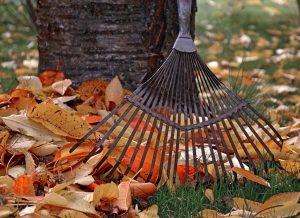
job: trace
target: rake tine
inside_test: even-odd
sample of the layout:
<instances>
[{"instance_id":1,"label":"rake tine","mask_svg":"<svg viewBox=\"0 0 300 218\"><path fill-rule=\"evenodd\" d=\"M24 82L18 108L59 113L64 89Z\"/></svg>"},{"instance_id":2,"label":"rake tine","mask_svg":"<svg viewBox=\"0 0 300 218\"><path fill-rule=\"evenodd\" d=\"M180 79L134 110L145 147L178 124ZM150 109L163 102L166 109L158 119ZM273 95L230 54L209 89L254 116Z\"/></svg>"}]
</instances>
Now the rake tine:
<instances>
[{"instance_id":1,"label":"rake tine","mask_svg":"<svg viewBox=\"0 0 300 218\"><path fill-rule=\"evenodd\" d=\"M217 163L212 146L212 144L209 135L208 131L207 126L204 126L204 130L207 137L208 144L208 148L209 147L212 159L216 174L216 176L218 179L220 178L219 169L217 165ZM207 91L204 85L207 83L203 82L201 74L197 72L203 72L201 68L197 68L197 62L195 62L196 72L197 74L196 78L198 81L198 83L203 85L204 92L207 93ZM206 107L204 107L208 115L209 113L212 118L212 116L209 112L207 105ZM200 91L203 92L203 90L201 90L201 85L200 87ZM221 159L220 155L219 158L220 159ZM208 101L210 102L209 98ZM199 80L200 78L201 82ZM204 155L206 155L205 152ZM203 118L204 120L204 117Z\"/></svg>"},{"instance_id":2,"label":"rake tine","mask_svg":"<svg viewBox=\"0 0 300 218\"><path fill-rule=\"evenodd\" d=\"M236 115L233 115L236 122L246 137L249 141L252 146L255 150L261 160L265 163L266 160L263 157L261 153L254 143L250 136L248 134L243 127L238 118ZM238 115L241 117L241 116L239 113Z\"/></svg>"},{"instance_id":3,"label":"rake tine","mask_svg":"<svg viewBox=\"0 0 300 218\"><path fill-rule=\"evenodd\" d=\"M130 145L131 141L132 143L133 138L137 131L142 121L145 114L145 112L143 111L138 120L137 123L129 137L126 144L123 149L121 154L118 159L116 163L110 171L106 178L108 178L112 176L114 172L118 167L125 155L127 150ZM111 154L107 152L107 155ZM135 117L136 116L132 116L131 118ZM128 122L129 123L132 121Z\"/></svg>"},{"instance_id":4,"label":"rake tine","mask_svg":"<svg viewBox=\"0 0 300 218\"><path fill-rule=\"evenodd\" d=\"M253 128L249 123L242 113L240 115L243 120L249 127L252 132L258 140L263 146L272 158L274 161L274 156L263 140L261 138L256 132Z\"/></svg>"},{"instance_id":5,"label":"rake tine","mask_svg":"<svg viewBox=\"0 0 300 218\"><path fill-rule=\"evenodd\" d=\"M120 123L125 116L126 116L133 106L134 105L129 105L127 109L126 110L113 125L108 131L101 139L92 150L83 161L85 163L89 160L92 155L94 155L94 154L99 147L100 147L113 131ZM102 163L105 161L103 157L102 160L99 162Z\"/></svg>"},{"instance_id":6,"label":"rake tine","mask_svg":"<svg viewBox=\"0 0 300 218\"><path fill-rule=\"evenodd\" d=\"M222 170L224 175L226 176L227 171L226 171L223 159L220 151L219 144L217 140L216 133L214 128L212 124L210 124L210 126L212 133L213 137L217 150L219 158L221 165ZM213 106L211 111L212 115L212 117L216 117L216 114L214 110L218 111L219 109L216 102L214 98L211 98L213 103L213 105L211 102L209 98L208 100ZM208 88L210 94L212 95L212 93L210 87L207 82L208 78L205 78L204 76L203 80L204 80L206 85ZM213 91L213 93L217 99L217 97L215 91ZM203 70L201 66L202 65L197 66L200 67L202 71ZM219 135L222 136L222 133ZM231 158L228 159L231 160Z\"/></svg>"},{"instance_id":7,"label":"rake tine","mask_svg":"<svg viewBox=\"0 0 300 218\"><path fill-rule=\"evenodd\" d=\"M143 157L142 155L141 161L139 167L140 170L142 168L146 158L147 153L150 147L152 138L153 136L154 131L157 121L157 119L155 118L151 129L150 132L150 134L147 141L146 146L144 150ZM150 179L152 177L152 173L151 176L149 172Z\"/></svg>"},{"instance_id":8,"label":"rake tine","mask_svg":"<svg viewBox=\"0 0 300 218\"><path fill-rule=\"evenodd\" d=\"M193 99L192 101L191 99L191 95L193 96L197 93L197 90L194 83L192 82L193 80L193 75L191 75L191 73L194 74L194 70L191 69L189 64L188 66L187 64L187 71L190 72L188 78L188 88L191 87L191 93L192 94L187 96L188 98L189 112L191 124L193 125L194 123L192 111L193 106L192 104L193 100L194 100L195 103L195 99ZM196 181L199 181L199 172L197 160L196 147L195 140L194 129L191 130L192 142L193 161L194 167L194 172L196 175ZM186 139L188 140L187 137L186 135ZM189 57L188 60L186 61L189 61Z\"/></svg>"},{"instance_id":9,"label":"rake tine","mask_svg":"<svg viewBox=\"0 0 300 218\"><path fill-rule=\"evenodd\" d=\"M105 117L98 123L97 122L96 126L85 135L76 143L73 146L70 150L70 154L71 153L77 148L90 136L95 132L96 132L98 128L106 122L107 122L107 120L113 116L126 102L127 101L122 101L122 103L112 110L110 114L109 114Z\"/></svg>"},{"instance_id":10,"label":"rake tine","mask_svg":"<svg viewBox=\"0 0 300 218\"><path fill-rule=\"evenodd\" d=\"M137 141L137 145L136 145L134 153L131 158L130 161L129 165L128 165L126 170L124 174L127 175L131 169L133 163L137 154L137 152L138 152L143 139L144 139L144 136L146 132L146 128L148 127L150 120L151 116L149 113L148 116L146 120L145 124L141 133L141 135L138 142Z\"/></svg>"},{"instance_id":11,"label":"rake tine","mask_svg":"<svg viewBox=\"0 0 300 218\"><path fill-rule=\"evenodd\" d=\"M146 182L149 182L150 178L151 179L153 172L155 164L156 158L158 151L159 144L161 135L162 128L163 126L163 122L160 122L160 125L158 129L158 134L156 140L154 154L151 164L151 165L148 177L146 178Z\"/></svg>"},{"instance_id":12,"label":"rake tine","mask_svg":"<svg viewBox=\"0 0 300 218\"><path fill-rule=\"evenodd\" d=\"M159 182L161 178L162 173L164 164L164 161L167 144L168 135L169 131L167 130L169 130L169 126L167 125L166 124L165 137L164 135L163 145L166 145L161 147L163 147L162 154L159 166L160 166L159 170L158 177L155 183L157 185Z\"/></svg>"},{"instance_id":13,"label":"rake tine","mask_svg":"<svg viewBox=\"0 0 300 218\"><path fill-rule=\"evenodd\" d=\"M187 95L191 94L187 92L187 87L185 86L190 84L188 84L188 78L187 80L186 76L188 76L187 66L184 64L187 62L185 54L183 57L183 71L184 69L183 77L183 81L187 81L186 83L183 83L183 92L182 90L183 95L183 99L184 105L183 104L184 122L185 126L188 126L188 122L187 99ZM189 156L188 137L188 130L185 129L184 132L185 141L184 139L185 147L185 177L187 181L189 178ZM189 106L190 108L190 105Z\"/></svg>"},{"instance_id":14,"label":"rake tine","mask_svg":"<svg viewBox=\"0 0 300 218\"><path fill-rule=\"evenodd\" d=\"M280 141L279 143L276 139L275 141L275 138L269 135L275 142L275 143L281 147L282 147L283 140L279 133L277 132L270 122L261 115L250 105L249 104L249 109L256 114L256 116L263 120L272 130L276 135L279 139ZM270 132L268 131L263 127L261 128L264 128L265 132L268 133Z\"/></svg>"}]
</instances>

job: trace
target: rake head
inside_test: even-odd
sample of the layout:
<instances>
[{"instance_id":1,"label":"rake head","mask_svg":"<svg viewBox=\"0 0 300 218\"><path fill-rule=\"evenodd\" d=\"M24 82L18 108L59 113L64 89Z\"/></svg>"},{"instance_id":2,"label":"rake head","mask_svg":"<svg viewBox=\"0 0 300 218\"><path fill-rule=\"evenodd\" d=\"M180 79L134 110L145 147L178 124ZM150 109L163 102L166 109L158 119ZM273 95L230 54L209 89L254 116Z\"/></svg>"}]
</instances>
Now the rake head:
<instances>
[{"instance_id":1,"label":"rake head","mask_svg":"<svg viewBox=\"0 0 300 218\"><path fill-rule=\"evenodd\" d=\"M175 182L178 177L193 179L199 181L210 182L212 170L217 178L227 174L227 166L231 167L238 166L244 169L246 161L251 169L255 169L259 158L259 163L264 162L268 159L273 159L273 155L266 142L268 140L281 147L282 139L273 126L254 109L251 105L225 86L209 69L197 53L188 28L191 5L191 0L179 0L179 9L180 32L172 51L167 59L151 78L143 83L129 96L99 123L70 150L73 151L94 132L104 130L103 135L95 147L85 159L86 161L97 152L102 152L102 158L97 166L101 167L108 161L112 166L106 176L111 178L118 169L124 175L132 172L137 173L146 181L159 182L163 174ZM105 143L108 139L113 139L111 143Z\"/></svg>"}]
</instances>

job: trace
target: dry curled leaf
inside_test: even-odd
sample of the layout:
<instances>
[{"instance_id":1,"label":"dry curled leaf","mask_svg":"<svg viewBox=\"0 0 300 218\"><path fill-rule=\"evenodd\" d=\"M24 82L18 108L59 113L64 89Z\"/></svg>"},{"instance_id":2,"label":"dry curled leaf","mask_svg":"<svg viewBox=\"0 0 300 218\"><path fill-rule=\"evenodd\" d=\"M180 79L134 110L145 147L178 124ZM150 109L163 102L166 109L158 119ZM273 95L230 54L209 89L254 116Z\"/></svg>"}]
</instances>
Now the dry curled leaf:
<instances>
[{"instance_id":1,"label":"dry curled leaf","mask_svg":"<svg viewBox=\"0 0 300 218\"><path fill-rule=\"evenodd\" d=\"M3 122L11 129L14 131L16 131L28 136L30 136L38 140L39 141L64 141L64 139L56 135L50 131L42 125L31 120L25 115L11 115L7 117L2 117Z\"/></svg>"},{"instance_id":2,"label":"dry curled leaf","mask_svg":"<svg viewBox=\"0 0 300 218\"><path fill-rule=\"evenodd\" d=\"M68 137L72 138L79 139L84 136L88 132L89 132L91 128L86 121L83 120L72 112L63 109L58 106L51 101L45 101L33 107L28 113L28 117L37 122L40 123L52 132L60 136Z\"/></svg>"},{"instance_id":3,"label":"dry curled leaf","mask_svg":"<svg viewBox=\"0 0 300 218\"><path fill-rule=\"evenodd\" d=\"M130 185L130 181L123 181L125 182L121 182L118 186L119 194L118 198L114 201L113 202L113 207L117 207L120 210L127 211L129 208L132 202L131 193Z\"/></svg>"},{"instance_id":4,"label":"dry curled leaf","mask_svg":"<svg viewBox=\"0 0 300 218\"><path fill-rule=\"evenodd\" d=\"M116 76L109 84L106 89L105 92L105 104L107 109L111 111L112 110L116 107L116 105L120 104L123 99L124 95L124 91L120 81L118 77Z\"/></svg>"},{"instance_id":5,"label":"dry curled leaf","mask_svg":"<svg viewBox=\"0 0 300 218\"><path fill-rule=\"evenodd\" d=\"M244 177L249 180L257 183L267 187L271 187L270 186L269 182L268 182L264 179L258 176L257 176L251 172L238 167L232 167L232 171L233 171L238 174Z\"/></svg>"}]
</instances>

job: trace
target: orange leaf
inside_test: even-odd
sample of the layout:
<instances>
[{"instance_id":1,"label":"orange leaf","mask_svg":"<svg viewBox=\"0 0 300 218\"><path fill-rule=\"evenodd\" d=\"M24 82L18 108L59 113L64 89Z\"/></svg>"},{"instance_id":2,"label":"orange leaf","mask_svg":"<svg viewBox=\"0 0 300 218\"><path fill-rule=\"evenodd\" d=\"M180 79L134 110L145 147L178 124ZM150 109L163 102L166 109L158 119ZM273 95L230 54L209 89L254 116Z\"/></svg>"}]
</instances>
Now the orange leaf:
<instances>
[{"instance_id":1,"label":"orange leaf","mask_svg":"<svg viewBox=\"0 0 300 218\"><path fill-rule=\"evenodd\" d=\"M88 99L91 96L95 95L104 96L106 87L107 87L109 83L108 81L98 80L85 80L76 91L80 96L81 99L84 100Z\"/></svg>"},{"instance_id":2,"label":"orange leaf","mask_svg":"<svg viewBox=\"0 0 300 218\"><path fill-rule=\"evenodd\" d=\"M177 173L181 182L184 183L186 182L186 165L178 165L177 168ZM189 167L188 171L189 169L188 175L190 180L194 180L195 171L193 166L189 166Z\"/></svg>"},{"instance_id":3,"label":"orange leaf","mask_svg":"<svg viewBox=\"0 0 300 218\"><path fill-rule=\"evenodd\" d=\"M119 192L119 196L113 203L114 206L120 208L118 209L126 211L128 210L130 206L132 201L131 197L130 182L131 181L124 181L126 182L121 182L118 186Z\"/></svg>"},{"instance_id":4,"label":"orange leaf","mask_svg":"<svg viewBox=\"0 0 300 218\"><path fill-rule=\"evenodd\" d=\"M141 117L136 117L131 121L130 125L133 129L137 124L140 118ZM139 128L138 126L138 131L143 131L144 127L146 123L147 122L143 119L140 123ZM149 122L147 127L146 130L147 131L151 131L152 127L151 123ZM154 132L157 133L158 133L157 129L155 128L154 127Z\"/></svg>"},{"instance_id":5,"label":"orange leaf","mask_svg":"<svg viewBox=\"0 0 300 218\"><path fill-rule=\"evenodd\" d=\"M155 181L158 176L159 169L161 158L161 150L158 150L155 161L154 159L153 161L154 153L154 148L150 147L147 152L142 168L139 175L144 179L147 179L148 175L149 175L152 163L154 160L154 166L152 176L150 180L151 182L155 182ZM134 173L137 173L140 169L139 167L145 150L145 146L141 146L138 151L136 157L133 162L131 169ZM132 147L126 151L126 155L122 161L126 166L128 166L134 153L136 147Z\"/></svg>"},{"instance_id":6,"label":"orange leaf","mask_svg":"<svg viewBox=\"0 0 300 218\"><path fill-rule=\"evenodd\" d=\"M248 179L249 180L257 183L267 187L271 187L270 186L269 182L268 182L264 179L258 176L257 176L251 172L238 167L232 167L232 171L233 171L238 174Z\"/></svg>"},{"instance_id":7,"label":"orange leaf","mask_svg":"<svg viewBox=\"0 0 300 218\"><path fill-rule=\"evenodd\" d=\"M138 197L148 197L152 195L157 190L156 186L152 183L132 183L134 182L130 183L130 188L133 195L133 196Z\"/></svg>"},{"instance_id":8,"label":"orange leaf","mask_svg":"<svg viewBox=\"0 0 300 218\"><path fill-rule=\"evenodd\" d=\"M42 73L38 75L38 76L41 81L43 86L48 86L54 83L55 82L63 80L65 77L63 72L56 70L47 70Z\"/></svg>"},{"instance_id":9,"label":"orange leaf","mask_svg":"<svg viewBox=\"0 0 300 218\"><path fill-rule=\"evenodd\" d=\"M13 187L13 192L18 196L34 196L35 194L33 183L33 179L32 176L28 175L22 175L18 177L17 178L15 184Z\"/></svg>"},{"instance_id":10,"label":"orange leaf","mask_svg":"<svg viewBox=\"0 0 300 218\"><path fill-rule=\"evenodd\" d=\"M88 123L90 124L94 123L97 123L101 121L102 119L102 117L98 115L84 115L80 117Z\"/></svg>"},{"instance_id":11,"label":"orange leaf","mask_svg":"<svg viewBox=\"0 0 300 218\"><path fill-rule=\"evenodd\" d=\"M56 161L68 159L77 159L82 157L86 157L89 153L95 146L95 144L91 142L84 142L75 150L71 153L69 152L70 148L77 142L73 142L66 145L65 145L58 150L53 160L54 161Z\"/></svg>"}]
</instances>

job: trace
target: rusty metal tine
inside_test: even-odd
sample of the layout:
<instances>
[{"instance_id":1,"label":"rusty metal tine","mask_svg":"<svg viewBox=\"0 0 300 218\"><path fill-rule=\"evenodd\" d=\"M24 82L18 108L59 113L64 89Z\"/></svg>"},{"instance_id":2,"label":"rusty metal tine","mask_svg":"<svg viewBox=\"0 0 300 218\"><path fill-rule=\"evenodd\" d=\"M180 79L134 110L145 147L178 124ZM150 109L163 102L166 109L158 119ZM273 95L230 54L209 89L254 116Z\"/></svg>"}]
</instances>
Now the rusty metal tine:
<instances>
[{"instance_id":1,"label":"rusty metal tine","mask_svg":"<svg viewBox=\"0 0 300 218\"><path fill-rule=\"evenodd\" d=\"M195 102L195 99L190 99L194 97L191 97L197 95L197 90L194 83L195 81L194 79L193 81L194 74L194 70L192 69L190 64L188 64L186 66L188 74L187 84L188 90L190 87L191 92L192 93L187 96L188 100L188 106L189 104L188 111L189 115L191 124L194 124L193 113L193 106L192 102ZM193 158L194 172L196 175L196 181L199 181L199 172L197 160L196 146L195 139L195 135L194 129L191 130L192 146ZM186 62L189 63L191 60L189 56L188 55ZM187 135L186 138L187 140Z\"/></svg>"},{"instance_id":2,"label":"rusty metal tine","mask_svg":"<svg viewBox=\"0 0 300 218\"><path fill-rule=\"evenodd\" d=\"M179 72L178 82L177 84L180 89L180 92L177 94L179 94L178 99L180 103L178 106L177 122L180 126L181 122L182 106L181 104L183 103L182 100L183 100L182 95L184 91L182 88L181 84L183 80L183 76L185 73L184 69L183 68L183 64L182 55L180 55L179 58L177 65L180 67L178 68ZM178 127L177 130L176 142L175 155L174 163L173 178L173 183L177 182L176 181L177 167L179 155L179 150L180 132L181 131Z\"/></svg>"},{"instance_id":3,"label":"rusty metal tine","mask_svg":"<svg viewBox=\"0 0 300 218\"><path fill-rule=\"evenodd\" d=\"M126 110L113 125L106 133L96 145L83 161L83 162L87 162L88 159L89 161L89 159L104 142L111 134L116 127L118 126L125 116L126 116L133 106L132 103L131 106L130 104Z\"/></svg>"},{"instance_id":4,"label":"rusty metal tine","mask_svg":"<svg viewBox=\"0 0 300 218\"><path fill-rule=\"evenodd\" d=\"M207 126L204 126L204 130L207 137L208 147L209 147L211 156L215 170L217 179L218 178L220 178L219 170L212 145L209 135ZM201 90L201 85L200 86L200 92L204 93L208 93L206 86L206 84L204 81L202 73L198 73L201 72L203 72L201 68L198 68L198 64L196 60L194 63L196 68L196 80L198 80L198 83L204 85L203 86L203 90ZM206 111L208 115L209 113L210 117L212 117L211 113L208 111L210 111L206 105L206 103L204 108ZM204 120L205 120L204 116L203 119ZM208 101L210 100L208 99L207 99ZM206 155L205 152L204 155Z\"/></svg>"},{"instance_id":5,"label":"rusty metal tine","mask_svg":"<svg viewBox=\"0 0 300 218\"><path fill-rule=\"evenodd\" d=\"M127 141L126 144L123 149L121 154L118 159L116 163L110 171L107 177L111 177L112 176L114 172L118 167L125 155L130 145L130 143L132 143L133 138L137 131L144 117L146 112L143 111L138 120L135 127L134 128ZM130 123L129 120L128 123ZM134 117L133 115L132 117Z\"/></svg>"},{"instance_id":6,"label":"rusty metal tine","mask_svg":"<svg viewBox=\"0 0 300 218\"><path fill-rule=\"evenodd\" d=\"M124 174L127 175L131 169L133 163L138 152L142 142L144 138L144 136L146 132L146 130L149 124L151 116L149 113L148 116L146 120L145 124L141 132L141 134L136 146L134 153L131 158L130 161L129 165L128 165L126 170Z\"/></svg>"},{"instance_id":7,"label":"rusty metal tine","mask_svg":"<svg viewBox=\"0 0 300 218\"><path fill-rule=\"evenodd\" d=\"M70 154L71 153L83 143L89 137L100 128L100 126L104 124L110 118L122 107L125 105L126 101L127 100L123 100L122 103L112 110L110 114L103 118L100 122L96 124L97 125L85 135L76 143L74 144L70 150Z\"/></svg>"}]
</instances>

